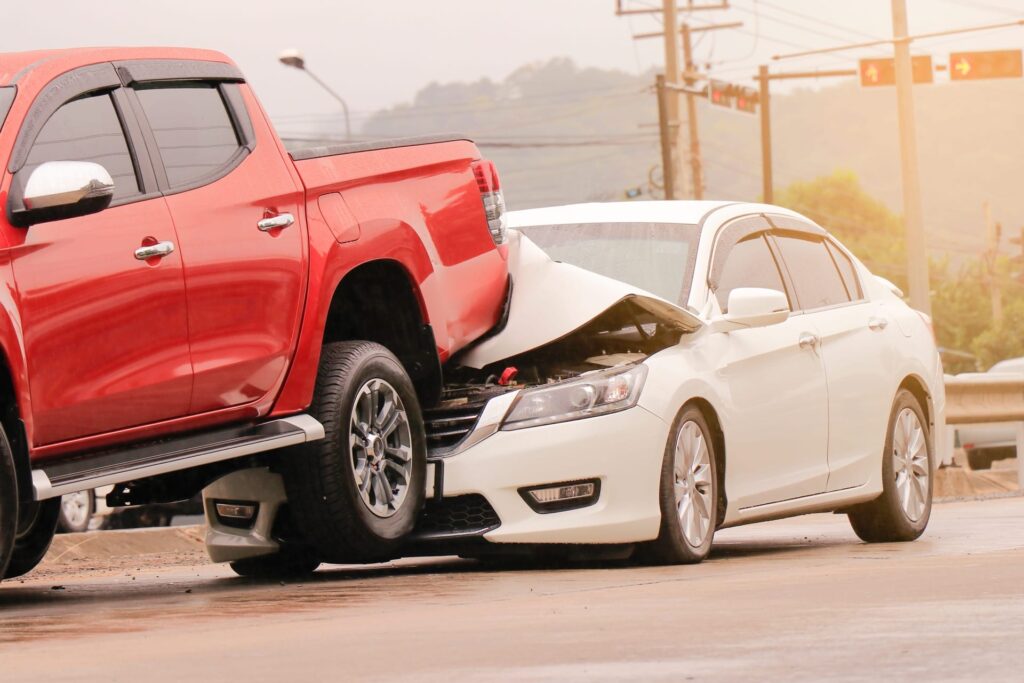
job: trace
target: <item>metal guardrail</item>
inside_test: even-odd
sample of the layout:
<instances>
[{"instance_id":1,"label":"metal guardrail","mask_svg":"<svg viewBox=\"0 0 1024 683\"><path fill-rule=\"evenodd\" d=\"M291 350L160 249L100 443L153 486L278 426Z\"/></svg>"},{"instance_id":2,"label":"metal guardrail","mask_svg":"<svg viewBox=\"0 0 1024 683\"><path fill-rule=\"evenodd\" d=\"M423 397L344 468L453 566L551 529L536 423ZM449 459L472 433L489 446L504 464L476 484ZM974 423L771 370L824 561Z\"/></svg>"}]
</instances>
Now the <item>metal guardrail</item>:
<instances>
[{"instance_id":1,"label":"metal guardrail","mask_svg":"<svg viewBox=\"0 0 1024 683\"><path fill-rule=\"evenodd\" d=\"M956 426L975 425L986 425L996 423L1017 423L1016 442L1018 469L1018 486L1024 488L1024 374L996 373L967 373L956 375L945 375L946 423L951 432L948 444L952 444L952 431Z\"/></svg>"}]
</instances>

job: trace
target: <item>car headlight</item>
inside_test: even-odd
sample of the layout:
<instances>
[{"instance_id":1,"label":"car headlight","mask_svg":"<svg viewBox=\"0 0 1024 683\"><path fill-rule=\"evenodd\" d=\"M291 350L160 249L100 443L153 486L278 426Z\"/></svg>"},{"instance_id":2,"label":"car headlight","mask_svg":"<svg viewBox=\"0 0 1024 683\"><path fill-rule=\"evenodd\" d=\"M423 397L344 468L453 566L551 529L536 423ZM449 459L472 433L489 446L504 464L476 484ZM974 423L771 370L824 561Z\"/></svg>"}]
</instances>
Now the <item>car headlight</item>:
<instances>
[{"instance_id":1,"label":"car headlight","mask_svg":"<svg viewBox=\"0 0 1024 683\"><path fill-rule=\"evenodd\" d=\"M512 430L579 419L621 411L636 406L647 372L647 365L632 365L587 373L575 379L537 388L522 391L505 416L501 430Z\"/></svg>"}]
</instances>

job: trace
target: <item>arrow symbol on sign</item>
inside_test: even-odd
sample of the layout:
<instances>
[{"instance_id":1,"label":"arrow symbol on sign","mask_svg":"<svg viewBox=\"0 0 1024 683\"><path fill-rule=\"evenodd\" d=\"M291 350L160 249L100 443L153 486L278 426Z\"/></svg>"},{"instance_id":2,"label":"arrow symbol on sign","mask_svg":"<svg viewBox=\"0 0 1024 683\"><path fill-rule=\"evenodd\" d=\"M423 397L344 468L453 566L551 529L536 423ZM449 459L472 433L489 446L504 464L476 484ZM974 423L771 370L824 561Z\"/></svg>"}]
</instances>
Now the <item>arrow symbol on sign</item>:
<instances>
[{"instance_id":1,"label":"arrow symbol on sign","mask_svg":"<svg viewBox=\"0 0 1024 683\"><path fill-rule=\"evenodd\" d=\"M969 61L965 58L961 57L954 67L957 72L959 72L962 77L966 77L970 73L971 69L971 65Z\"/></svg>"},{"instance_id":2,"label":"arrow symbol on sign","mask_svg":"<svg viewBox=\"0 0 1024 683\"><path fill-rule=\"evenodd\" d=\"M879 70L875 64L870 64L865 70L865 75L870 82L877 83L879 80Z\"/></svg>"}]
</instances>

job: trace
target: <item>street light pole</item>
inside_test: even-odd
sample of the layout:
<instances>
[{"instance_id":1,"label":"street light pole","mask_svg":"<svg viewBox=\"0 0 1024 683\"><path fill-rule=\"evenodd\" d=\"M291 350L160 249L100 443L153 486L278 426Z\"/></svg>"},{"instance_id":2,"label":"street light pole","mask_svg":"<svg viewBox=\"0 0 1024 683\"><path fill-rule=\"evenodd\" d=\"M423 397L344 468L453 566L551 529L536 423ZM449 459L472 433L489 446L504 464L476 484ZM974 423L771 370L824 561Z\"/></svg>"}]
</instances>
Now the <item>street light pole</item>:
<instances>
[{"instance_id":1,"label":"street light pole","mask_svg":"<svg viewBox=\"0 0 1024 683\"><path fill-rule=\"evenodd\" d=\"M335 91L327 84L315 74L309 70L305 63L304 58L300 51L295 49L291 49L280 52L279 61L285 65L303 71L319 85L338 102L342 105L345 121L345 137L346 141L351 140L351 134L349 110L346 101Z\"/></svg>"}]
</instances>

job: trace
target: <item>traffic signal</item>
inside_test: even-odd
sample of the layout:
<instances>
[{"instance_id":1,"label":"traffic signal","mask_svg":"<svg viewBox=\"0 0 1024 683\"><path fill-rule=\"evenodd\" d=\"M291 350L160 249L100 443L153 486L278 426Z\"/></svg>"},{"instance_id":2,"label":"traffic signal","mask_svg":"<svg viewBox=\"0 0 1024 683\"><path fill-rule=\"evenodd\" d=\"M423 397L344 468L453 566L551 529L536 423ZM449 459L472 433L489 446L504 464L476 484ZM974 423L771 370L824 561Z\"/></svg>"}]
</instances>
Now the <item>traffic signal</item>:
<instances>
[{"instance_id":1,"label":"traffic signal","mask_svg":"<svg viewBox=\"0 0 1024 683\"><path fill-rule=\"evenodd\" d=\"M997 78L1020 78L1024 72L1022 68L1022 50L1001 50L997 51L955 52L950 54L949 69L951 81L977 80Z\"/></svg>"},{"instance_id":2,"label":"traffic signal","mask_svg":"<svg viewBox=\"0 0 1024 683\"><path fill-rule=\"evenodd\" d=\"M712 80L709 83L708 98L711 104L719 106L732 108L733 102L733 85L722 81Z\"/></svg>"},{"instance_id":3,"label":"traffic signal","mask_svg":"<svg viewBox=\"0 0 1024 683\"><path fill-rule=\"evenodd\" d=\"M735 109L748 113L756 113L759 100L759 90L755 88L740 86L735 86L736 95L735 102Z\"/></svg>"},{"instance_id":4,"label":"traffic signal","mask_svg":"<svg viewBox=\"0 0 1024 683\"><path fill-rule=\"evenodd\" d=\"M873 58L859 60L859 66L860 82L863 87L869 87L895 84L895 60L891 58ZM913 56L912 61L912 77L913 83L933 83L932 61L930 56Z\"/></svg>"}]
</instances>

